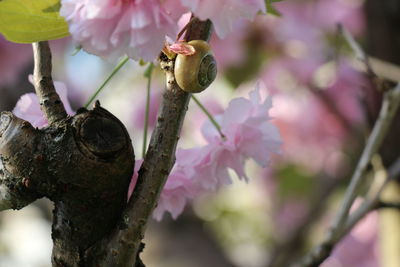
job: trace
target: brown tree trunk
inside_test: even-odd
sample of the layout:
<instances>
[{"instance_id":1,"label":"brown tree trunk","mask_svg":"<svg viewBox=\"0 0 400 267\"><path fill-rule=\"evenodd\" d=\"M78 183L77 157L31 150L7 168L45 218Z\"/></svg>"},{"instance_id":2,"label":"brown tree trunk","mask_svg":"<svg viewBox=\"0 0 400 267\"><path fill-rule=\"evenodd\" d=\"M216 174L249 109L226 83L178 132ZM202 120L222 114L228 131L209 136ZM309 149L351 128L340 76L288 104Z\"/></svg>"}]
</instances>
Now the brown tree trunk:
<instances>
[{"instance_id":1,"label":"brown tree trunk","mask_svg":"<svg viewBox=\"0 0 400 267\"><path fill-rule=\"evenodd\" d=\"M96 266L96 259L89 257L87 251L97 242L101 240L114 229L127 203L127 191L132 175L134 163L134 153L128 133L122 123L97 102L93 110L80 109L74 117L67 116L64 106L55 90L51 75L51 54L47 41L33 44L35 61L34 76L35 89L40 101L40 105L50 125L43 129L36 129L28 122L18 118L10 112L0 112L0 210L22 208L38 198L47 197L55 203L52 231L52 237L54 245L52 258L53 266L62 267Z\"/></svg>"}]
</instances>

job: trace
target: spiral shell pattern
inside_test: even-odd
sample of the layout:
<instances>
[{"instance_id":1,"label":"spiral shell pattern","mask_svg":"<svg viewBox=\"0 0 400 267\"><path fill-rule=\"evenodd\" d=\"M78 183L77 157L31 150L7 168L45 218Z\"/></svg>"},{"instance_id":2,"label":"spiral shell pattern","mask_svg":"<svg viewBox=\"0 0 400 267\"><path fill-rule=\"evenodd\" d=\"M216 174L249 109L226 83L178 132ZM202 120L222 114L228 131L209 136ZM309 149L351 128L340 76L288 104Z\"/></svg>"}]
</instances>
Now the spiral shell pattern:
<instances>
[{"instance_id":1,"label":"spiral shell pattern","mask_svg":"<svg viewBox=\"0 0 400 267\"><path fill-rule=\"evenodd\" d=\"M207 42L200 40L194 40L187 43L194 47L196 52L192 55L178 55L175 62L175 70L174 70L176 81L181 88L185 91L192 93L196 93L200 92L204 90L215 80L217 73L217 69L216 62L213 55Z\"/></svg>"}]
</instances>

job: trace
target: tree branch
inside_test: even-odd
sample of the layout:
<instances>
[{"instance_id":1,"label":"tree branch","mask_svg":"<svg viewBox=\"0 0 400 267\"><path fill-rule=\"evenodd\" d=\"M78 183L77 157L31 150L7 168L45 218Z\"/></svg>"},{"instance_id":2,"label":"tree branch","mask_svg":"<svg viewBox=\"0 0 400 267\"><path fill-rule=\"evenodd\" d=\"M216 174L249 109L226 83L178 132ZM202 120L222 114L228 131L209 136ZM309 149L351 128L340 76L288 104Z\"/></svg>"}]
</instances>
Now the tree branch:
<instances>
[{"instance_id":1,"label":"tree branch","mask_svg":"<svg viewBox=\"0 0 400 267\"><path fill-rule=\"evenodd\" d=\"M340 241L345 235L349 233L354 226L370 212L375 209L380 208L380 200L382 193L389 183L389 182L393 180L400 174L400 170L397 165L400 163L400 157L387 171L387 175L386 180L382 183L377 191L373 196L366 200L353 212L350 215L347 219L345 225L340 232L337 233L337 240L333 240L327 241L323 243L314 249L314 255L317 255L316 250L322 255L328 255L321 260L314 256L313 259L306 257L311 257L311 252L309 255L303 258L303 264L304 264L307 259L309 261L309 265L304 265L299 264L294 266L315 266L322 262L326 257L328 257L331 251L334 247L336 243ZM389 206L387 207L393 208L397 208L397 202L394 207Z\"/></svg>"},{"instance_id":2,"label":"tree branch","mask_svg":"<svg viewBox=\"0 0 400 267\"><path fill-rule=\"evenodd\" d=\"M351 33L341 24L339 24L339 30L342 34L348 44L356 56L357 59L365 65L368 76L369 75L372 77L376 77L376 75L370 63L369 58L362 48L360 46L355 40Z\"/></svg>"},{"instance_id":3,"label":"tree branch","mask_svg":"<svg viewBox=\"0 0 400 267\"><path fill-rule=\"evenodd\" d=\"M139 171L139 177L133 193L128 205L123 214L123 219L118 230L111 235L110 239L106 241L104 254L100 255L94 251L100 259L99 266L134 266L137 262L137 256L147 223L157 203L160 193L173 166L175 161L175 151L181 128L190 98L190 94L185 92L176 84L174 74L174 62L162 57L161 65L166 73L166 90L163 96L163 102L158 116L156 128L153 132L145 159ZM187 41L196 39L209 40L211 32L211 21L204 22L194 18L188 27L185 38Z\"/></svg>"},{"instance_id":4,"label":"tree branch","mask_svg":"<svg viewBox=\"0 0 400 267\"><path fill-rule=\"evenodd\" d=\"M46 117L49 123L52 124L63 119L67 117L67 114L63 105L55 89L51 74L52 70L51 56L51 52L47 41L42 41L44 42L33 43L34 65L34 72L33 79L36 92L40 102L40 106Z\"/></svg>"},{"instance_id":5,"label":"tree branch","mask_svg":"<svg viewBox=\"0 0 400 267\"><path fill-rule=\"evenodd\" d=\"M288 266L294 260L301 256L302 251L298 248L303 248L307 240L307 237L309 233L313 228L315 222L323 215L327 205L328 198L340 184L337 180L332 177L327 177L325 174L317 177L318 181L322 181L314 192L314 196L310 198L310 208L301 223L296 228L289 237L280 244L275 247L271 257L271 259L267 266L272 267Z\"/></svg>"},{"instance_id":6,"label":"tree branch","mask_svg":"<svg viewBox=\"0 0 400 267\"><path fill-rule=\"evenodd\" d=\"M376 122L359 161L357 165L349 186L346 192L342 206L334 222L331 231L331 235L334 230L343 226L343 223L358 193L359 185L363 182L367 168L373 155L376 154L384 139L388 131L392 121L398 109L400 102L400 83L395 88L385 93L379 116Z\"/></svg>"},{"instance_id":7,"label":"tree branch","mask_svg":"<svg viewBox=\"0 0 400 267\"><path fill-rule=\"evenodd\" d=\"M1 112L0 115L0 210L13 209L21 209L41 196L32 190L32 183L29 176L34 172L32 168L33 157L32 149L37 141L37 133L31 125L25 121L18 118L10 112Z\"/></svg>"},{"instance_id":8,"label":"tree branch","mask_svg":"<svg viewBox=\"0 0 400 267\"><path fill-rule=\"evenodd\" d=\"M316 266L324 261L330 254L334 246L343 236L355 224L370 210L369 206L376 203L368 203L361 207L366 211L358 210L348 219L350 209L360 190L360 186L364 181L367 168L373 155L377 153L388 131L392 121L398 109L400 102L400 83L394 88L386 92L385 91L383 102L378 119L377 120L354 172L349 186L346 191L342 205L334 220L334 221L323 242L316 247L297 264L294 266Z\"/></svg>"},{"instance_id":9,"label":"tree branch","mask_svg":"<svg viewBox=\"0 0 400 267\"><path fill-rule=\"evenodd\" d=\"M379 209L388 208L392 209L396 209L400 210L400 203L396 203L390 202L379 201L376 208Z\"/></svg>"}]
</instances>

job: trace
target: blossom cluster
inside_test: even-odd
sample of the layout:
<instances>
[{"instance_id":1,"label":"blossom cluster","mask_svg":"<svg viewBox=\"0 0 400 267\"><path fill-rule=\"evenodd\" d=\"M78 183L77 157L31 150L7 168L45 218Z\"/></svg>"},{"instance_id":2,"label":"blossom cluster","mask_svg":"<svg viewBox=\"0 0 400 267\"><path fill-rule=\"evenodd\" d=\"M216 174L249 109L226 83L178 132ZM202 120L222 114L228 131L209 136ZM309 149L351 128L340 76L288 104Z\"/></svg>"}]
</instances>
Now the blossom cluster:
<instances>
[{"instance_id":1,"label":"blossom cluster","mask_svg":"<svg viewBox=\"0 0 400 267\"><path fill-rule=\"evenodd\" d=\"M210 19L213 23L216 33L221 37L225 37L233 28L235 21L242 19L252 20L259 11L265 12L265 0L221 0L217 1L211 0L121 0L62 0L60 14L69 22L69 29L74 40L78 42L87 52L110 58L121 56L125 54L134 59L154 60L162 49L166 36L173 38L178 34L178 22L181 16L190 11L203 20Z\"/></svg>"},{"instance_id":2,"label":"blossom cluster","mask_svg":"<svg viewBox=\"0 0 400 267\"><path fill-rule=\"evenodd\" d=\"M281 142L279 131L270 121L269 111L272 106L271 96L262 100L259 92L266 90L263 84L258 84L255 89L249 95L249 99L243 98L236 98L231 101L224 113L216 117L221 126L223 137L211 123L205 123L202 128L202 134L207 143L203 146L186 149L177 149L176 162L161 194L158 205L153 216L159 221L167 210L175 219L183 210L187 201L205 192L212 192L223 186L231 183L231 178L228 170L232 169L240 179L248 180L244 168L246 159L252 159L262 167L266 167L270 160L272 155L279 153ZM137 177L136 169L130 189L131 194ZM139 160L135 165L141 165Z\"/></svg>"}]
</instances>

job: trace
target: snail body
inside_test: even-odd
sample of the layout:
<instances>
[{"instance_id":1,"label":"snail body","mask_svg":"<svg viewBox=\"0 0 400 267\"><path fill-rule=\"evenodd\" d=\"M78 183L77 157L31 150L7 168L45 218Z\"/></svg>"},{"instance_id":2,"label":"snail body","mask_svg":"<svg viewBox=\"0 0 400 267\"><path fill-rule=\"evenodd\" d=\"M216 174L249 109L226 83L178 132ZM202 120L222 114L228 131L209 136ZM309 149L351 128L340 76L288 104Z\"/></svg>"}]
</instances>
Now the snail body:
<instances>
[{"instance_id":1,"label":"snail body","mask_svg":"<svg viewBox=\"0 0 400 267\"><path fill-rule=\"evenodd\" d=\"M215 60L213 55L207 42L200 40L194 40L187 43L193 46L196 52L192 55L184 55L180 54L176 57L174 73L175 75L176 81L180 88L185 91L191 93L197 93L202 91L206 89L215 79L217 72L217 68Z\"/></svg>"}]
</instances>

